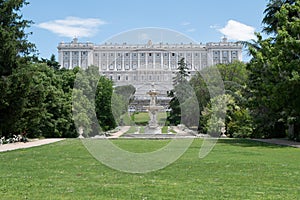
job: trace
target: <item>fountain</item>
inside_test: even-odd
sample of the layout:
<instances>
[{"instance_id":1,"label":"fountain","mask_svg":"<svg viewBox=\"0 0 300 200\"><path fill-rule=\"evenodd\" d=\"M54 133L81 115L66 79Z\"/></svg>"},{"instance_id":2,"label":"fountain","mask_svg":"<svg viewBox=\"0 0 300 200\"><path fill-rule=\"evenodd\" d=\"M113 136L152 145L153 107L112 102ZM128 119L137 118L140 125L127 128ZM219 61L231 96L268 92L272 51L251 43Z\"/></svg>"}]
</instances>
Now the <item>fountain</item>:
<instances>
[{"instance_id":1,"label":"fountain","mask_svg":"<svg viewBox=\"0 0 300 200\"><path fill-rule=\"evenodd\" d=\"M157 113L161 110L163 110L163 106L159 106L157 105L156 104L157 95L159 94L155 89L154 83L152 83L152 89L148 92L146 93L151 97L150 101L150 105L148 106L144 106L144 107L149 113L150 118L148 126L147 126L145 131L146 133L155 134L160 134L161 132L161 130L157 121Z\"/></svg>"}]
</instances>

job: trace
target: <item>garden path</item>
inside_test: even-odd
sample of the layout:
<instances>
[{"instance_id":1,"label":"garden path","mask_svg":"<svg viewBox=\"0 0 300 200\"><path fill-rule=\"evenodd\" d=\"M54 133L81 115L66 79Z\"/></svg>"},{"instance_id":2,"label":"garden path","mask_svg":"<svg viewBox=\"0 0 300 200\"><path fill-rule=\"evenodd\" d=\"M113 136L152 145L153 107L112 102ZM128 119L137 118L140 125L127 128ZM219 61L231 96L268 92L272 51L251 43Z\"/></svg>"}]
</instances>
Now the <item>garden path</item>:
<instances>
[{"instance_id":1,"label":"garden path","mask_svg":"<svg viewBox=\"0 0 300 200\"><path fill-rule=\"evenodd\" d=\"M52 138L54 139L45 139L35 140L28 142L25 143L21 142L12 143L8 144L0 145L0 152L10 151L18 149L30 148L32 147L39 146L56 142L63 140L65 139L56 138Z\"/></svg>"}]
</instances>

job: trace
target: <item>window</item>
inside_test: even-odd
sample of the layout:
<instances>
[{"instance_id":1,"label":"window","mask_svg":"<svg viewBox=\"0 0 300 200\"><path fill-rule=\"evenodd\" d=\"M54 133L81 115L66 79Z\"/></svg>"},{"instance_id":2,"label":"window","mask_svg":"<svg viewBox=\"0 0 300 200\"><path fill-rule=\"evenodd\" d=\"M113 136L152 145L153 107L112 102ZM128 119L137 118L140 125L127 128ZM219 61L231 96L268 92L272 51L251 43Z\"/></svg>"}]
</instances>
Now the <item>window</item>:
<instances>
[{"instance_id":1,"label":"window","mask_svg":"<svg viewBox=\"0 0 300 200\"><path fill-rule=\"evenodd\" d=\"M110 55L112 58L114 56L112 52Z\"/></svg>"},{"instance_id":2,"label":"window","mask_svg":"<svg viewBox=\"0 0 300 200\"><path fill-rule=\"evenodd\" d=\"M101 55L106 56L106 54L104 53Z\"/></svg>"},{"instance_id":3,"label":"window","mask_svg":"<svg viewBox=\"0 0 300 200\"><path fill-rule=\"evenodd\" d=\"M124 55L127 57L130 55L127 53Z\"/></svg>"},{"instance_id":4,"label":"window","mask_svg":"<svg viewBox=\"0 0 300 200\"><path fill-rule=\"evenodd\" d=\"M121 64L119 62L117 65L117 69L120 70L122 69Z\"/></svg>"},{"instance_id":5,"label":"window","mask_svg":"<svg viewBox=\"0 0 300 200\"><path fill-rule=\"evenodd\" d=\"M125 80L128 81L128 76L127 77L126 75Z\"/></svg>"},{"instance_id":6,"label":"window","mask_svg":"<svg viewBox=\"0 0 300 200\"><path fill-rule=\"evenodd\" d=\"M136 57L136 53L133 53L133 57Z\"/></svg>"},{"instance_id":7,"label":"window","mask_svg":"<svg viewBox=\"0 0 300 200\"><path fill-rule=\"evenodd\" d=\"M121 80L121 76L119 74L117 77L118 82L119 81Z\"/></svg>"},{"instance_id":8,"label":"window","mask_svg":"<svg viewBox=\"0 0 300 200\"><path fill-rule=\"evenodd\" d=\"M149 53L150 58L152 55L152 53Z\"/></svg>"},{"instance_id":9,"label":"window","mask_svg":"<svg viewBox=\"0 0 300 200\"><path fill-rule=\"evenodd\" d=\"M175 53L172 53L172 57L176 56L175 55Z\"/></svg>"},{"instance_id":10,"label":"window","mask_svg":"<svg viewBox=\"0 0 300 200\"><path fill-rule=\"evenodd\" d=\"M135 62L132 67L132 69L135 69L133 70L137 69L137 64Z\"/></svg>"},{"instance_id":11,"label":"window","mask_svg":"<svg viewBox=\"0 0 300 200\"><path fill-rule=\"evenodd\" d=\"M158 58L160 55L158 52L157 54L156 54Z\"/></svg>"},{"instance_id":12,"label":"window","mask_svg":"<svg viewBox=\"0 0 300 200\"><path fill-rule=\"evenodd\" d=\"M141 53L141 56L144 57L144 53Z\"/></svg>"}]
</instances>

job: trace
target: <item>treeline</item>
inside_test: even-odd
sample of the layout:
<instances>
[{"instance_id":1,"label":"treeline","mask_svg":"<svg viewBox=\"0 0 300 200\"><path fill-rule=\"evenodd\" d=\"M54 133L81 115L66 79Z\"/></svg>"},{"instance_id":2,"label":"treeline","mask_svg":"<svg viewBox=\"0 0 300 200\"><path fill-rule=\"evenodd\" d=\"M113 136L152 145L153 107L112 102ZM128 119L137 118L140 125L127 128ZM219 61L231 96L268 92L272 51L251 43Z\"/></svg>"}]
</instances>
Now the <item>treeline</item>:
<instances>
[{"instance_id":1,"label":"treeline","mask_svg":"<svg viewBox=\"0 0 300 200\"><path fill-rule=\"evenodd\" d=\"M12 74L1 78L0 87L1 85L0 126L0 135L10 137L14 134L18 134L27 133L27 137L77 137L78 135L74 120L88 124L92 123L91 119L86 113L92 110L96 110L98 122L101 127L101 131L105 131L116 127L116 123L112 114L111 107L111 100L113 88L112 82L105 77L101 77L92 74L98 74L98 68L94 67L89 67L85 73L90 73L90 77L84 77L79 81L86 84L82 90L74 88L74 82L82 71L78 67L71 70L56 70L44 63L28 63L13 70ZM96 77L97 78L95 94L93 100L87 98L84 93L88 91L92 80ZM80 100L82 108L80 115L74 115L75 109L79 109L77 103L74 99L79 92L83 92L81 97L85 98ZM85 129L84 133L88 135L92 133L92 129ZM96 102L94 105L90 102Z\"/></svg>"}]
</instances>

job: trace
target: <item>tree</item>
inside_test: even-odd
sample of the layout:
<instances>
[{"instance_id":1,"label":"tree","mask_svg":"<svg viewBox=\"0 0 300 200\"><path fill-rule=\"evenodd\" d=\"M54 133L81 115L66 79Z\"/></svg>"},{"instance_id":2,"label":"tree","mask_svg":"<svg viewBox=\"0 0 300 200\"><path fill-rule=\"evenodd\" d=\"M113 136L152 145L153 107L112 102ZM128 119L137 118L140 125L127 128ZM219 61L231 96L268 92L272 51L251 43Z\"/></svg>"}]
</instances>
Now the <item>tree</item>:
<instances>
[{"instance_id":1,"label":"tree","mask_svg":"<svg viewBox=\"0 0 300 200\"><path fill-rule=\"evenodd\" d=\"M183 57L179 60L178 65L177 71L174 78L173 79L173 83L174 89L169 92L168 91L168 96L172 98L169 104L169 108L171 109L169 116L167 118L168 123L172 124L173 125L177 125L181 123L181 108L180 104L184 104L183 103L186 99L190 97L187 85L188 83L187 79L185 79L189 76L187 70L188 69Z\"/></svg>"},{"instance_id":2,"label":"tree","mask_svg":"<svg viewBox=\"0 0 300 200\"><path fill-rule=\"evenodd\" d=\"M265 26L264 25L263 31L268 34L273 34L277 33L277 29L279 26L279 20L275 16L280 10L283 5L286 4L294 4L296 0L270 0L268 4L267 3L267 7L264 12L265 15L262 21L262 22ZM290 17L294 15L296 13L292 13Z\"/></svg>"},{"instance_id":3,"label":"tree","mask_svg":"<svg viewBox=\"0 0 300 200\"><path fill-rule=\"evenodd\" d=\"M112 81L103 76L101 76L99 80L96 92L96 101L95 99L96 107L96 112L99 124L100 124L101 128L105 131L113 129L117 126L117 124L113 114L112 101L113 89L113 85Z\"/></svg>"},{"instance_id":4,"label":"tree","mask_svg":"<svg viewBox=\"0 0 300 200\"><path fill-rule=\"evenodd\" d=\"M20 133L26 131L30 133L30 136L40 136L41 134L42 119L47 118L48 113L46 107L47 102L46 100L50 90L52 90L53 85L52 84L55 75L54 75L53 71L43 64L29 64L13 70L12 74L6 78L7 86L6 96L8 104L1 110L5 118L5 123L2 127L2 132L6 135L10 133Z\"/></svg>"},{"instance_id":5,"label":"tree","mask_svg":"<svg viewBox=\"0 0 300 200\"><path fill-rule=\"evenodd\" d=\"M38 62L45 63L50 67L54 69L54 70L58 70L60 67L59 63L57 62L54 54L52 54L50 58L51 59L48 59L42 58L40 62L39 60Z\"/></svg>"},{"instance_id":6,"label":"tree","mask_svg":"<svg viewBox=\"0 0 300 200\"><path fill-rule=\"evenodd\" d=\"M128 107L130 104L134 99L134 95L136 91L135 87L131 85L125 85L123 86L119 86L115 87L112 96L111 105L112 103L112 112L117 124L123 124L124 122L124 114L127 113Z\"/></svg>"},{"instance_id":7,"label":"tree","mask_svg":"<svg viewBox=\"0 0 300 200\"><path fill-rule=\"evenodd\" d=\"M25 33L25 28L28 28L32 22L27 20L22 19L22 15L20 13L20 9L24 6L28 4L28 2L21 0L8 0L4 1L0 1L0 46L1 44L0 53L0 76L7 76L11 74L13 69L17 68L20 63L26 62L26 57L31 53L35 51L35 45L27 41L27 36L32 33Z\"/></svg>"},{"instance_id":8,"label":"tree","mask_svg":"<svg viewBox=\"0 0 300 200\"><path fill-rule=\"evenodd\" d=\"M299 98L296 94L298 93L300 88L299 77L300 70L299 66L300 62L299 58L300 52L299 36L300 24L300 0L294 1L281 1L276 12L271 12L268 16L273 17L274 24L267 20L267 27L274 30L274 36L263 40L259 33L258 38L253 45L249 45L249 51L253 58L248 66L250 72L249 87L253 95L250 96L251 110L255 120L255 131L256 135L266 137L281 136L285 135L286 126L293 126L295 131L291 138L299 139L300 125L300 117ZM275 133L279 130L282 133Z\"/></svg>"},{"instance_id":9,"label":"tree","mask_svg":"<svg viewBox=\"0 0 300 200\"><path fill-rule=\"evenodd\" d=\"M74 84L73 93L73 117L78 129L80 127L84 129L84 136L90 136L97 135L101 132L105 131L110 130L116 127L116 122L112 113L112 102L113 85L112 81L103 76L100 76L98 69L98 67L91 66L84 70L80 69L76 76L76 80Z\"/></svg>"},{"instance_id":10,"label":"tree","mask_svg":"<svg viewBox=\"0 0 300 200\"><path fill-rule=\"evenodd\" d=\"M211 67L206 68L196 74L190 81L191 84L195 91L198 101L201 115L200 116L199 130L205 133L208 131L218 131L216 130L208 130L208 126L210 129L215 122L217 124L221 121L219 117L225 116L225 122L223 125L226 129L227 136L236 137L245 137L250 135L251 131L249 132L251 124L251 119L247 105L247 101L245 96L246 92L246 85L248 78L248 72L244 63L236 60L235 62L227 64L221 64ZM220 84L219 76L221 76L221 81L224 85L225 91L221 91L222 88ZM218 118L218 114L213 115L214 112L220 113ZM225 104L221 103L221 99L225 101ZM215 104L215 108L211 106ZM239 133L240 130L243 133ZM210 91L208 88L209 85Z\"/></svg>"}]
</instances>

